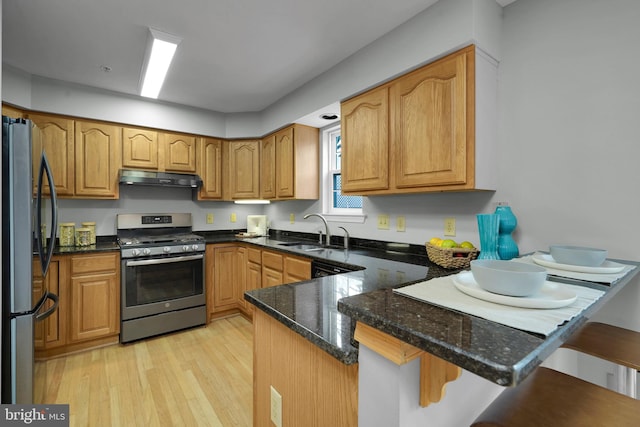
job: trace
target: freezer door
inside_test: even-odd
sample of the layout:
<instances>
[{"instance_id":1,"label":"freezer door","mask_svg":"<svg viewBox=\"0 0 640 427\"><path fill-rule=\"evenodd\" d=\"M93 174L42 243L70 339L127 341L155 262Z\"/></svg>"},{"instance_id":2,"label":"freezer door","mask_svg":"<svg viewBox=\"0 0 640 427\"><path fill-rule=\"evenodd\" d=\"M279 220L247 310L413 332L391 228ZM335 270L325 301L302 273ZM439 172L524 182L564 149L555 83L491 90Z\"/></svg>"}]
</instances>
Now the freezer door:
<instances>
[{"instance_id":1,"label":"freezer door","mask_svg":"<svg viewBox=\"0 0 640 427\"><path fill-rule=\"evenodd\" d=\"M12 377L11 381L10 402L18 404L32 404L33 400L34 340L33 341L34 329L34 315L18 316L11 320L11 350L10 354L12 368L11 373ZM3 395L3 400L5 400L10 396Z\"/></svg>"},{"instance_id":2,"label":"freezer door","mask_svg":"<svg viewBox=\"0 0 640 427\"><path fill-rule=\"evenodd\" d=\"M8 150L8 157L5 161L9 169L3 176L3 204L8 202L8 206L3 206L3 215L8 215L8 218L3 218L3 240L7 239L8 251L3 256L3 269L9 268L10 282L7 290L10 304L8 308L11 313L23 313L31 311L36 304L32 299L32 272L33 238L32 231L33 217L31 132L31 126L23 123L14 123L8 126L8 140L2 142L9 145L3 149Z\"/></svg>"}]
</instances>

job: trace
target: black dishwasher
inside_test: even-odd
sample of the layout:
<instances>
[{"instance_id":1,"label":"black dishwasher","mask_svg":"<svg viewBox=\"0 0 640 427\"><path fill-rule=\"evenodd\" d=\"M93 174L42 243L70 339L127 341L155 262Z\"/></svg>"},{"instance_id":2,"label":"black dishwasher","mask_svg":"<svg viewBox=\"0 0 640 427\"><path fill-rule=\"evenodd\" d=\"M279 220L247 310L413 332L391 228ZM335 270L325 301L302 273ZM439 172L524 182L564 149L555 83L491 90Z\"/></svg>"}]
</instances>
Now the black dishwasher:
<instances>
[{"instance_id":1,"label":"black dishwasher","mask_svg":"<svg viewBox=\"0 0 640 427\"><path fill-rule=\"evenodd\" d=\"M334 275L348 272L355 271L356 269L339 266L331 263L315 260L312 261L311 272L312 278L316 278L321 277Z\"/></svg>"}]
</instances>

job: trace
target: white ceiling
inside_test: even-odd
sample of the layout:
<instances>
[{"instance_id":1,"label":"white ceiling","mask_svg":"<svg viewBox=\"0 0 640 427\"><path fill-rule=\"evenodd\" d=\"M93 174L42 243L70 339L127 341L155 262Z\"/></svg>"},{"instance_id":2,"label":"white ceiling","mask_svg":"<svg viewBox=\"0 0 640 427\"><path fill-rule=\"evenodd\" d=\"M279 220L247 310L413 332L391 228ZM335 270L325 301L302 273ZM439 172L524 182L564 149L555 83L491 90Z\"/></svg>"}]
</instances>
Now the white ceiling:
<instances>
[{"instance_id":1,"label":"white ceiling","mask_svg":"<svg viewBox=\"0 0 640 427\"><path fill-rule=\"evenodd\" d=\"M430 6L438 0L179 0L4 0L2 6L2 61L30 74L134 95L138 95L140 75L149 27L177 36L182 38L159 100L226 113L260 111ZM103 65L111 68L110 72L102 71ZM513 0L495 0L507 4Z\"/></svg>"}]
</instances>

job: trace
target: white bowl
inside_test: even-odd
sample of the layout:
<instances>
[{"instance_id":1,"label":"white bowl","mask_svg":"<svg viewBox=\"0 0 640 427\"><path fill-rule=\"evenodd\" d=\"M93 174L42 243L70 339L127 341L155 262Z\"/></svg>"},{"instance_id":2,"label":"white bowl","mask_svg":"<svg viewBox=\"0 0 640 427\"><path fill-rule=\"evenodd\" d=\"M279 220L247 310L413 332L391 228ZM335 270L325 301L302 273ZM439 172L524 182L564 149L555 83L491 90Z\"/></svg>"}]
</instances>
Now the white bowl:
<instances>
[{"instance_id":1,"label":"white bowl","mask_svg":"<svg viewBox=\"0 0 640 427\"><path fill-rule=\"evenodd\" d=\"M571 246L553 245L549 247L551 255L556 262L563 264L592 267L598 267L604 262L608 254L607 250L594 248Z\"/></svg>"},{"instance_id":2,"label":"white bowl","mask_svg":"<svg viewBox=\"0 0 640 427\"><path fill-rule=\"evenodd\" d=\"M503 295L522 297L536 294L541 288L546 280L547 274L546 269L540 266L513 261L480 259L471 261L470 264L473 277L480 287L490 292Z\"/></svg>"}]
</instances>

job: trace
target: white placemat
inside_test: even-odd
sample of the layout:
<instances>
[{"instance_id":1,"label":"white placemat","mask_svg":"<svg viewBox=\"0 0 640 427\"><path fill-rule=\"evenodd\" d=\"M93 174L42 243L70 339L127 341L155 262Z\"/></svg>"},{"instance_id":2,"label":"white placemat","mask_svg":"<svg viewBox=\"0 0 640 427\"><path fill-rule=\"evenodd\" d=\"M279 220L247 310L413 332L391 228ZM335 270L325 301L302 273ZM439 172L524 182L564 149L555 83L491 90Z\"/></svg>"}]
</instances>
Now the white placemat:
<instances>
[{"instance_id":1,"label":"white placemat","mask_svg":"<svg viewBox=\"0 0 640 427\"><path fill-rule=\"evenodd\" d=\"M620 273L587 273L567 271L544 266L549 274L556 276L592 282L612 284L619 280L632 270L637 267L633 265L625 265L625 267ZM528 255L518 258L512 260L516 262L521 262L538 265L533 260L533 255Z\"/></svg>"},{"instance_id":2,"label":"white placemat","mask_svg":"<svg viewBox=\"0 0 640 427\"><path fill-rule=\"evenodd\" d=\"M605 292L585 287L563 284L576 293L577 297L575 302L567 306L554 309L533 309L513 307L489 302L472 297L456 289L451 276L433 279L393 290L396 293L459 311L519 329L545 335L549 335L560 325L574 317L602 296Z\"/></svg>"}]
</instances>

